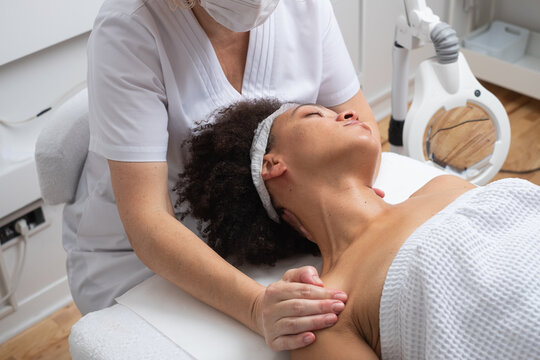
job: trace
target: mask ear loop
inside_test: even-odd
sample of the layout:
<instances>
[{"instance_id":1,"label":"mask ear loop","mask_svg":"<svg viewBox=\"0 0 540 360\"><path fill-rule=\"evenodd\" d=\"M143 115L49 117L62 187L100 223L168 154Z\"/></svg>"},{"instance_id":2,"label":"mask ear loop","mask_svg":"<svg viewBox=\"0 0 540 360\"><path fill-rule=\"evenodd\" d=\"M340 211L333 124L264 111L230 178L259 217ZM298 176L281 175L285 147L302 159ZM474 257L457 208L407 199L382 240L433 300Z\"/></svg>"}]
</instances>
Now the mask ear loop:
<instances>
[{"instance_id":1,"label":"mask ear loop","mask_svg":"<svg viewBox=\"0 0 540 360\"><path fill-rule=\"evenodd\" d=\"M168 0L168 5L171 10L171 11L175 11L179 8L184 9L192 9L196 2L196 0Z\"/></svg>"}]
</instances>

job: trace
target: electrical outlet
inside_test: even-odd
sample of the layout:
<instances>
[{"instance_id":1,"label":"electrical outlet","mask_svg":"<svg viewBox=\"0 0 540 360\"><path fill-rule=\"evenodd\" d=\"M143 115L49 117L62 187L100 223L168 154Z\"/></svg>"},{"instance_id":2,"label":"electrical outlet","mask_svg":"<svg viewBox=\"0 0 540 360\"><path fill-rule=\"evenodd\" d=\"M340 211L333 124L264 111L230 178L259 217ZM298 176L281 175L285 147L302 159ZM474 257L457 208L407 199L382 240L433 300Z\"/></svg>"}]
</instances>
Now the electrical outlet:
<instances>
[{"instance_id":1,"label":"electrical outlet","mask_svg":"<svg viewBox=\"0 0 540 360\"><path fill-rule=\"evenodd\" d=\"M30 231L45 223L45 219L43 211L41 206L36 208L25 213L21 215L17 216L6 224L0 227L0 244L2 245L15 238L19 236L19 233L15 229L15 225L20 219L25 219L29 227Z\"/></svg>"}]
</instances>

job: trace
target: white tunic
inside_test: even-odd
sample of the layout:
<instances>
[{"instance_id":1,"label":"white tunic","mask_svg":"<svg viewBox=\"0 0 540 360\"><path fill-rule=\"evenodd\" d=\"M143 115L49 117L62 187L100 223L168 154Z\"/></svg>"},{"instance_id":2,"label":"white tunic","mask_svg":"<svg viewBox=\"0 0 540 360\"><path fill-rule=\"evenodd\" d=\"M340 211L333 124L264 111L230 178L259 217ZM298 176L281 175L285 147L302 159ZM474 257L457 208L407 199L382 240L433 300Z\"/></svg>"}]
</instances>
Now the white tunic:
<instances>
[{"instance_id":1,"label":"white tunic","mask_svg":"<svg viewBox=\"0 0 540 360\"><path fill-rule=\"evenodd\" d=\"M77 306L84 313L112 305L114 298L153 274L136 257L124 232L115 203L106 159L135 162L167 161L169 169L169 190L173 187L185 161L186 152L181 149L181 145L198 121L204 120L215 109L244 98L274 97L287 101L335 106L352 98L360 90L357 76L345 46L329 0L282 0L271 17L263 24L251 31L241 94L228 81L209 40L190 10L170 11L167 0L106 0L98 16L88 44L88 81L91 135L89 152L77 192L76 202L65 207L63 241L68 257L67 264L70 287ZM195 230L189 218L185 225ZM173 205L176 199L170 190Z\"/></svg>"}]
</instances>

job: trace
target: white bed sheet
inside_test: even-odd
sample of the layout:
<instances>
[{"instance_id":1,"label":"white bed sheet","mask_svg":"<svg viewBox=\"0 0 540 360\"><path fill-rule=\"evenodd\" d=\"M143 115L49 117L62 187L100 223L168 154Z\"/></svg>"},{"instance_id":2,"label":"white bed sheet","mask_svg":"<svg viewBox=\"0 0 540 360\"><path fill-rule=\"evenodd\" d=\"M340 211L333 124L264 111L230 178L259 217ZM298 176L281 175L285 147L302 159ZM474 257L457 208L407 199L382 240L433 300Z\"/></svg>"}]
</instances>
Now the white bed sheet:
<instances>
[{"instance_id":1,"label":"white bed sheet","mask_svg":"<svg viewBox=\"0 0 540 360\"><path fill-rule=\"evenodd\" d=\"M120 359L218 359L222 360L265 359L288 359L288 352L274 352L269 349L262 338L244 327L236 321L200 302L160 277L156 275L135 287L117 299L118 305L86 315L74 325L69 339L71 355L74 360L95 359L99 360ZM421 186L434 177L445 173L443 171L407 157L391 153L383 153L381 168L375 186L386 192L385 200L390 203L397 203L406 199ZM300 257L279 262L276 267L245 268L245 272L263 285L279 279L287 269L307 264L320 265L320 258Z\"/></svg>"}]
</instances>

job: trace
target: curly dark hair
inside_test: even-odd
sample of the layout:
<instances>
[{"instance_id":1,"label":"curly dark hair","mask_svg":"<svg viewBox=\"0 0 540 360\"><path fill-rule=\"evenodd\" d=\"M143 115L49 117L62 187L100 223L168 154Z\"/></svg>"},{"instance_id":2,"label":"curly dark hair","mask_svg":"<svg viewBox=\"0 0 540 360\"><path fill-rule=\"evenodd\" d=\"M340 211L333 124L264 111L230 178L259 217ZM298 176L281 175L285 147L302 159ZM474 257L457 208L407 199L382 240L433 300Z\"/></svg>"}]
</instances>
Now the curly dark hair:
<instances>
[{"instance_id":1,"label":"curly dark hair","mask_svg":"<svg viewBox=\"0 0 540 360\"><path fill-rule=\"evenodd\" d=\"M281 104L277 99L258 99L240 101L217 111L204 123L195 128L193 135L183 144L189 146L190 158L174 189L179 197L174 207L185 209L180 213L183 220L189 213L197 219L199 230L210 246L224 258L235 265L241 265L245 263L274 265L277 260L298 254L319 254L319 250L315 244L306 239L285 223L275 223L268 216L252 182L250 166L250 150L254 133L259 123L279 108Z\"/></svg>"}]
</instances>

